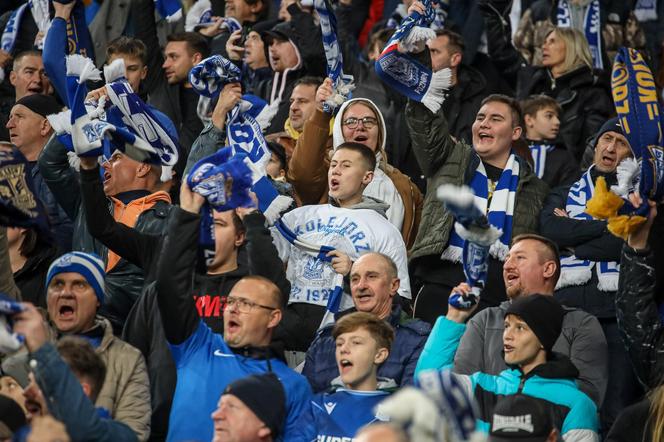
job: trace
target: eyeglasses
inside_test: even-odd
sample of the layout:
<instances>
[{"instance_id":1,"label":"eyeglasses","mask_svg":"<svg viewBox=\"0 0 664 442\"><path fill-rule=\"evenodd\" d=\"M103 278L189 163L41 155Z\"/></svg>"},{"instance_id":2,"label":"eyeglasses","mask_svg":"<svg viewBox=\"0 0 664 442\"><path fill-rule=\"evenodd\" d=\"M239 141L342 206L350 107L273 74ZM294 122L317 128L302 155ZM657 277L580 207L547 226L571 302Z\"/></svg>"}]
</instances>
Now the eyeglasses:
<instances>
[{"instance_id":1,"label":"eyeglasses","mask_svg":"<svg viewBox=\"0 0 664 442\"><path fill-rule=\"evenodd\" d=\"M264 308L270 311L277 310L277 308L260 304L250 301L245 298L239 297L234 297L228 296L226 302L224 309L231 308L236 305L240 313L249 313L256 307Z\"/></svg>"},{"instance_id":2,"label":"eyeglasses","mask_svg":"<svg viewBox=\"0 0 664 442\"><path fill-rule=\"evenodd\" d=\"M343 120L342 124L350 129L355 129L359 125L357 124L361 122L364 128L369 129L373 128L378 122L376 118L367 116L359 119L355 117L350 117L344 120Z\"/></svg>"}]
</instances>

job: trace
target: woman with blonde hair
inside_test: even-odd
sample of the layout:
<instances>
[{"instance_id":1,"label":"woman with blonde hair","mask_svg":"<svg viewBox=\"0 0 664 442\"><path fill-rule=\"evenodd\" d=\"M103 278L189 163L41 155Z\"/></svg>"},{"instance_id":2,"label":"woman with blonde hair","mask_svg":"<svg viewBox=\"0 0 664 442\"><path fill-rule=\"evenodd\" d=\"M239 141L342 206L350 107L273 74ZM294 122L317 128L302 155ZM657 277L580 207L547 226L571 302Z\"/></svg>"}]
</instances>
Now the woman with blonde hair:
<instances>
[{"instance_id":1,"label":"woman with blonde hair","mask_svg":"<svg viewBox=\"0 0 664 442\"><path fill-rule=\"evenodd\" d=\"M556 27L549 31L542 46L542 66L529 65L512 43L508 15L509 11L501 11L503 1L487 0L482 7L486 29L489 55L496 67L501 70L505 79L512 84L516 92L516 98L522 100L533 94L544 94L556 99L562 108L559 137L579 163L588 142L606 120L614 114L614 108L610 93L608 75L601 75L593 70L592 55L587 41L584 35L576 29Z\"/></svg>"}]
</instances>

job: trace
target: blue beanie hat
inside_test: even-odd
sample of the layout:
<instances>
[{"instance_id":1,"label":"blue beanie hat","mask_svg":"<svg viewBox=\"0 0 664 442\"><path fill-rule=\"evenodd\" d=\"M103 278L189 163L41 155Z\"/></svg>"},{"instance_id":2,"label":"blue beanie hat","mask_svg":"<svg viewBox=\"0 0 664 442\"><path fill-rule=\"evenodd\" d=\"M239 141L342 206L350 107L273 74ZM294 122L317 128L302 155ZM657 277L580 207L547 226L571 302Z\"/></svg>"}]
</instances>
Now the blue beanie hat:
<instances>
[{"instance_id":1,"label":"blue beanie hat","mask_svg":"<svg viewBox=\"0 0 664 442\"><path fill-rule=\"evenodd\" d=\"M70 252L56 259L49 268L46 280L46 286L48 286L55 275L62 273L72 272L81 274L91 286L94 290L97 298L102 306L104 303L104 283L105 273L103 261L95 254L80 252Z\"/></svg>"}]
</instances>

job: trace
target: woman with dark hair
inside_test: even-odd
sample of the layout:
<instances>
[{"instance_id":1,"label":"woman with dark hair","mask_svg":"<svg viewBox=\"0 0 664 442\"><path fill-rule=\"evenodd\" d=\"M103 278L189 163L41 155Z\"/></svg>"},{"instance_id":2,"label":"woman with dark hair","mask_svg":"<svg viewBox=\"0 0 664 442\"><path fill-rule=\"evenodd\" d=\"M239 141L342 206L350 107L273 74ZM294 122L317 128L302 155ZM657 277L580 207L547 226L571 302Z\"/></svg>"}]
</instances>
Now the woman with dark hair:
<instances>
[{"instance_id":1,"label":"woman with dark hair","mask_svg":"<svg viewBox=\"0 0 664 442\"><path fill-rule=\"evenodd\" d=\"M501 0L484 0L481 7L485 21L489 54L490 58L501 71L506 80L515 88L516 98L521 100L535 94L544 94L556 99L562 109L560 131L559 136L577 161L581 161L587 142L605 121L615 113L607 77L593 71L592 57L588 43L584 35L576 29L555 27L547 33L542 46L542 66L530 66L512 44L509 20L509 8L504 9L505 2Z\"/></svg>"},{"instance_id":2,"label":"woman with dark hair","mask_svg":"<svg viewBox=\"0 0 664 442\"><path fill-rule=\"evenodd\" d=\"M20 291L23 301L32 303L37 306L46 308L46 274L51 263L58 255L57 247L34 229L29 228L7 227L8 250L14 279Z\"/></svg>"}]
</instances>

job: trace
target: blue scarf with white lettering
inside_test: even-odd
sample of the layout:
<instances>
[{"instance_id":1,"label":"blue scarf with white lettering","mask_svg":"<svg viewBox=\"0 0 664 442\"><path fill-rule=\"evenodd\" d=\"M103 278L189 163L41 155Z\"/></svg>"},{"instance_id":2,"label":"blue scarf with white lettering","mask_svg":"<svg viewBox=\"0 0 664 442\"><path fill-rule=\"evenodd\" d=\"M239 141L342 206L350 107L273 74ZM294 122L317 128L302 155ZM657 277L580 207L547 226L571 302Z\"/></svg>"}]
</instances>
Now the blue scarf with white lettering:
<instances>
[{"instance_id":1,"label":"blue scarf with white lettering","mask_svg":"<svg viewBox=\"0 0 664 442\"><path fill-rule=\"evenodd\" d=\"M249 207L254 204L249 193L252 184L252 171L247 164L247 154L240 153L234 154L233 149L229 147L224 147L212 155L199 160L192 168L190 173L187 177L187 184L191 190L206 198L206 202L201 210L201 225L199 231L199 269L205 273L214 260L215 254L215 243L213 209L220 212L231 210L240 207Z\"/></svg>"},{"instance_id":2,"label":"blue scarf with white lettering","mask_svg":"<svg viewBox=\"0 0 664 442\"><path fill-rule=\"evenodd\" d=\"M314 6L319 16L322 33L323 46L325 51L327 66L327 76L332 79L334 94L323 105L323 111L329 114L333 114L338 107L345 101L350 98L351 92L354 88L352 75L345 75L343 71L343 59L342 52L337 37L337 29L336 18L332 10L328 0L314 0Z\"/></svg>"},{"instance_id":3,"label":"blue scarf with white lettering","mask_svg":"<svg viewBox=\"0 0 664 442\"><path fill-rule=\"evenodd\" d=\"M512 224L520 167L515 155L512 152L491 196L489 194L489 182L484 165L481 161L470 183L470 187L473 191L475 204L482 213L487 213L489 224L502 232L501 236L490 245L489 253L495 258L503 261L509 249L509 245L512 238ZM462 262L465 239L461 236L462 232L456 224L450 235L448 246L442 254L441 259L456 262Z\"/></svg>"},{"instance_id":4,"label":"blue scarf with white lettering","mask_svg":"<svg viewBox=\"0 0 664 442\"><path fill-rule=\"evenodd\" d=\"M600 0L592 0L587 7L584 19L584 26L583 30L589 45L593 59L594 67L598 69L603 69L601 38L600 5ZM573 27L571 16L570 8L568 0L559 0L557 10L557 26L563 28Z\"/></svg>"},{"instance_id":5,"label":"blue scarf with white lettering","mask_svg":"<svg viewBox=\"0 0 664 442\"><path fill-rule=\"evenodd\" d=\"M277 111L277 106L268 106L264 100L251 95L244 95L241 100L229 113L227 117L227 134L228 144L233 148L234 152L244 152L251 161L247 163L252 170L253 182L252 190L256 193L259 203L259 208L270 224L274 223L282 211L291 206L292 199L286 196L280 195L266 176L266 167L271 157L270 151L262 132ZM225 84L240 81L241 72L231 61L217 55L202 61L190 71L190 81L195 90L201 95L209 97L217 96Z\"/></svg>"},{"instance_id":6,"label":"blue scarf with white lettering","mask_svg":"<svg viewBox=\"0 0 664 442\"><path fill-rule=\"evenodd\" d=\"M332 260L332 257L328 257L327 253L336 249L332 247L324 245L316 245L303 240L280 219L275 222L274 226L287 241L299 249L304 251L318 259L329 264ZM326 307L326 311L319 326L320 329L335 322L335 315L339 310L343 296L343 275L337 273L334 280L335 286L330 295Z\"/></svg>"},{"instance_id":7,"label":"blue scarf with white lettering","mask_svg":"<svg viewBox=\"0 0 664 442\"><path fill-rule=\"evenodd\" d=\"M533 161L534 171L537 177L541 179L544 174L546 163L547 154L555 149L555 146L550 144L543 144L531 143L529 146L530 151Z\"/></svg>"},{"instance_id":8,"label":"blue scarf with white lettering","mask_svg":"<svg viewBox=\"0 0 664 442\"><path fill-rule=\"evenodd\" d=\"M621 213L633 213L646 216L648 212L647 198L660 203L664 198L664 116L658 101L657 90L653 76L644 59L638 51L621 47L615 59L612 75L612 91L617 113L624 133L630 144L633 154L640 167L640 174L638 169L629 177L619 173L619 187L629 189L633 180L643 200L643 204L636 209L626 200ZM627 194L620 194L625 199Z\"/></svg>"},{"instance_id":9,"label":"blue scarf with white lettering","mask_svg":"<svg viewBox=\"0 0 664 442\"><path fill-rule=\"evenodd\" d=\"M468 186L440 185L437 190L437 199L444 203L446 209L452 213L456 222L454 229L463 242L462 259L463 270L466 277L466 282L471 288L471 293L467 296L455 293L449 297L449 304L457 308L464 309L470 308L478 302L482 291L485 287L488 274L488 259L490 246L501 237L502 231L491 225L485 214L478 206L475 201L475 194Z\"/></svg>"},{"instance_id":10,"label":"blue scarf with white lettering","mask_svg":"<svg viewBox=\"0 0 664 442\"><path fill-rule=\"evenodd\" d=\"M556 289L570 286L583 285L591 279L593 268L596 272L598 279L598 290L606 292L614 291L618 289L619 262L595 262L588 260L582 260L571 254L571 256L561 258L561 274ZM594 193L595 186L590 172L594 166L591 166L575 184L569 190L565 209L571 219L584 220L590 220L594 218L585 212L587 201L591 199Z\"/></svg>"},{"instance_id":11,"label":"blue scarf with white lettering","mask_svg":"<svg viewBox=\"0 0 664 442\"><path fill-rule=\"evenodd\" d=\"M424 0L426 11L424 16L415 12L403 19L400 25L386 45L383 51L375 63L375 71L383 81L398 92L411 99L422 103L433 113L437 112L445 98L444 92L451 86L451 71L447 68L433 73L430 68L421 64L407 53L400 52L399 48L409 52L420 51L424 50L424 42L435 37L435 32L427 26L435 19L435 13L430 0Z\"/></svg>"}]
</instances>

